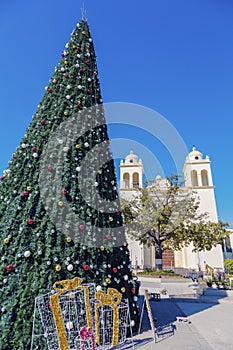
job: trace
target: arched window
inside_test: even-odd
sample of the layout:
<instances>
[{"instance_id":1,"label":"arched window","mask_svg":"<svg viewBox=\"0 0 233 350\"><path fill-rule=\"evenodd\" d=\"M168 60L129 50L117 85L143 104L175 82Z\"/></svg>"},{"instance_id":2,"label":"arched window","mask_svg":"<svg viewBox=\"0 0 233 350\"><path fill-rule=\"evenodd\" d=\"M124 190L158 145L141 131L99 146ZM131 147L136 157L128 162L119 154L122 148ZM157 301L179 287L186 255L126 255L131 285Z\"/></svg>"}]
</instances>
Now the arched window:
<instances>
[{"instance_id":1,"label":"arched window","mask_svg":"<svg viewBox=\"0 0 233 350\"><path fill-rule=\"evenodd\" d=\"M196 170L192 170L191 173L191 178L192 186L198 186L198 180L197 171Z\"/></svg>"},{"instance_id":2,"label":"arched window","mask_svg":"<svg viewBox=\"0 0 233 350\"><path fill-rule=\"evenodd\" d=\"M133 172L133 187L135 188L139 187L139 174L135 172L134 174Z\"/></svg>"},{"instance_id":3,"label":"arched window","mask_svg":"<svg viewBox=\"0 0 233 350\"><path fill-rule=\"evenodd\" d=\"M124 173L123 176L123 187L125 188L129 188L129 180L130 176L129 178L129 173Z\"/></svg>"},{"instance_id":4,"label":"arched window","mask_svg":"<svg viewBox=\"0 0 233 350\"><path fill-rule=\"evenodd\" d=\"M202 186L209 186L208 174L207 170L202 170L201 173L202 182Z\"/></svg>"}]
</instances>

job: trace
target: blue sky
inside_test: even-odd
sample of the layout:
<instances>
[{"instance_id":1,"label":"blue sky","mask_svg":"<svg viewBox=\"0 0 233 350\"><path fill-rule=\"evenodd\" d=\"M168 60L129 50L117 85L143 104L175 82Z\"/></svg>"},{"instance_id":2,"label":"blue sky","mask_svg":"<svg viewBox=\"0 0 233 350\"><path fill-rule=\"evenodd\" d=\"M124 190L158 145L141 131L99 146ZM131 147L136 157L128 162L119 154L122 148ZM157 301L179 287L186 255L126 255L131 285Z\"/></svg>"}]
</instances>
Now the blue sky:
<instances>
[{"instance_id":1,"label":"blue sky","mask_svg":"<svg viewBox=\"0 0 233 350\"><path fill-rule=\"evenodd\" d=\"M143 0L120 0L116 1L102 0L97 1L85 0L87 16L95 46L102 93L104 102L125 102L138 104L159 112L178 132L190 151L194 143L199 150L211 157L218 209L220 219L233 223L233 189L232 182L233 164L232 160L233 100L233 4L231 0ZM24 134L39 103L50 78L74 27L81 18L82 0L54 0L44 1L13 0L1 3L0 20L0 36L1 48L0 61L1 73L0 96L1 119L0 156L0 173L7 167L7 163ZM174 170L171 155L163 144L143 130L123 125L109 125L110 138L131 139L150 150L158 160L165 175L170 175ZM128 142L129 147L135 144ZM125 155L130 151L126 148Z\"/></svg>"}]
</instances>

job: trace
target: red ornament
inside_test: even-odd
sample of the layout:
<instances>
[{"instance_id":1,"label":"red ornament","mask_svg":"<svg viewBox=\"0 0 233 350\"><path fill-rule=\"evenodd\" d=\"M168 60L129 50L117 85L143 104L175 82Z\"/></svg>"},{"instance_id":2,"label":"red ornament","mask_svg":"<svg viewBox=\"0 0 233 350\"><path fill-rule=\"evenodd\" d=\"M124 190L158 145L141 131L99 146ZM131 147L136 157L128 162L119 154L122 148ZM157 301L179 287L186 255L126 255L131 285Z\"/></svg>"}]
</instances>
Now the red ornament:
<instances>
[{"instance_id":1,"label":"red ornament","mask_svg":"<svg viewBox=\"0 0 233 350\"><path fill-rule=\"evenodd\" d=\"M41 125L44 125L46 123L44 122L46 121L42 120L40 121Z\"/></svg>"},{"instance_id":2,"label":"red ornament","mask_svg":"<svg viewBox=\"0 0 233 350\"><path fill-rule=\"evenodd\" d=\"M67 190L66 189L62 189L61 193L65 195L67 194Z\"/></svg>"},{"instance_id":3,"label":"red ornament","mask_svg":"<svg viewBox=\"0 0 233 350\"><path fill-rule=\"evenodd\" d=\"M96 150L99 154L101 152L101 148L99 147L97 147Z\"/></svg>"},{"instance_id":4,"label":"red ornament","mask_svg":"<svg viewBox=\"0 0 233 350\"><path fill-rule=\"evenodd\" d=\"M121 213L122 212L118 211L116 213L119 217Z\"/></svg>"},{"instance_id":5,"label":"red ornament","mask_svg":"<svg viewBox=\"0 0 233 350\"><path fill-rule=\"evenodd\" d=\"M13 268L13 266L11 264L6 266L6 270L7 272L11 272Z\"/></svg>"},{"instance_id":6,"label":"red ornament","mask_svg":"<svg viewBox=\"0 0 233 350\"><path fill-rule=\"evenodd\" d=\"M81 67L80 69L80 73L83 73L84 71Z\"/></svg>"},{"instance_id":7,"label":"red ornament","mask_svg":"<svg viewBox=\"0 0 233 350\"><path fill-rule=\"evenodd\" d=\"M50 88L47 90L50 94L52 91L52 89Z\"/></svg>"},{"instance_id":8,"label":"red ornament","mask_svg":"<svg viewBox=\"0 0 233 350\"><path fill-rule=\"evenodd\" d=\"M25 197L28 197L29 196L29 192L28 191L24 191L24 193L23 193Z\"/></svg>"},{"instance_id":9,"label":"red ornament","mask_svg":"<svg viewBox=\"0 0 233 350\"><path fill-rule=\"evenodd\" d=\"M78 108L82 108L82 107L81 103L78 103L77 106Z\"/></svg>"},{"instance_id":10,"label":"red ornament","mask_svg":"<svg viewBox=\"0 0 233 350\"><path fill-rule=\"evenodd\" d=\"M84 62L86 63L84 64L89 65L89 61L88 60Z\"/></svg>"},{"instance_id":11,"label":"red ornament","mask_svg":"<svg viewBox=\"0 0 233 350\"><path fill-rule=\"evenodd\" d=\"M65 73L64 76L65 78L69 78L69 74Z\"/></svg>"},{"instance_id":12,"label":"red ornament","mask_svg":"<svg viewBox=\"0 0 233 350\"><path fill-rule=\"evenodd\" d=\"M78 49L76 50L81 51L81 48L79 47L76 48Z\"/></svg>"},{"instance_id":13,"label":"red ornament","mask_svg":"<svg viewBox=\"0 0 233 350\"><path fill-rule=\"evenodd\" d=\"M37 150L37 148L35 146L32 148L33 152L36 152Z\"/></svg>"},{"instance_id":14,"label":"red ornament","mask_svg":"<svg viewBox=\"0 0 233 350\"><path fill-rule=\"evenodd\" d=\"M85 226L82 224L80 224L79 227L80 230L84 230Z\"/></svg>"},{"instance_id":15,"label":"red ornament","mask_svg":"<svg viewBox=\"0 0 233 350\"><path fill-rule=\"evenodd\" d=\"M118 270L115 266L113 269L114 274L115 273L119 272L118 271Z\"/></svg>"},{"instance_id":16,"label":"red ornament","mask_svg":"<svg viewBox=\"0 0 233 350\"><path fill-rule=\"evenodd\" d=\"M27 221L28 225L32 225L33 224L33 220L31 219L30 219Z\"/></svg>"},{"instance_id":17,"label":"red ornament","mask_svg":"<svg viewBox=\"0 0 233 350\"><path fill-rule=\"evenodd\" d=\"M48 171L52 171L53 169L51 165L50 165L47 167Z\"/></svg>"},{"instance_id":18,"label":"red ornament","mask_svg":"<svg viewBox=\"0 0 233 350\"><path fill-rule=\"evenodd\" d=\"M4 179L4 177L0 177L0 181L3 181Z\"/></svg>"},{"instance_id":19,"label":"red ornament","mask_svg":"<svg viewBox=\"0 0 233 350\"><path fill-rule=\"evenodd\" d=\"M88 89L87 92L89 94L93 93L92 92L91 89Z\"/></svg>"},{"instance_id":20,"label":"red ornament","mask_svg":"<svg viewBox=\"0 0 233 350\"><path fill-rule=\"evenodd\" d=\"M132 287L131 291L134 295L135 293L135 289L133 288Z\"/></svg>"},{"instance_id":21,"label":"red ornament","mask_svg":"<svg viewBox=\"0 0 233 350\"><path fill-rule=\"evenodd\" d=\"M89 266L88 265L84 265L83 269L86 271L90 270L89 269Z\"/></svg>"},{"instance_id":22,"label":"red ornament","mask_svg":"<svg viewBox=\"0 0 233 350\"><path fill-rule=\"evenodd\" d=\"M61 56L64 57L65 55L66 54L62 53Z\"/></svg>"},{"instance_id":23,"label":"red ornament","mask_svg":"<svg viewBox=\"0 0 233 350\"><path fill-rule=\"evenodd\" d=\"M17 157L17 156L14 152L13 157L15 160Z\"/></svg>"},{"instance_id":24,"label":"red ornament","mask_svg":"<svg viewBox=\"0 0 233 350\"><path fill-rule=\"evenodd\" d=\"M107 240L110 240L111 239L111 235L109 234L107 234L106 237Z\"/></svg>"}]
</instances>

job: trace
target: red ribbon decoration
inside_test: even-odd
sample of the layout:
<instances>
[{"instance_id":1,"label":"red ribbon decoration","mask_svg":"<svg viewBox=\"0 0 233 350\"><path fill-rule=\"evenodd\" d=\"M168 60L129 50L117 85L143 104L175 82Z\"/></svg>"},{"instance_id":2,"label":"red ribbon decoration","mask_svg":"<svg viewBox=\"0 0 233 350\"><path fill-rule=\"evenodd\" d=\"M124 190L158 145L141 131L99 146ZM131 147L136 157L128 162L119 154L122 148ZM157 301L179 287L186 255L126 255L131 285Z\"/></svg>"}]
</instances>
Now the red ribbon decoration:
<instances>
[{"instance_id":1,"label":"red ribbon decoration","mask_svg":"<svg viewBox=\"0 0 233 350\"><path fill-rule=\"evenodd\" d=\"M81 350L85 350L85 340L91 338L92 346L92 350L95 350L95 342L93 333L91 329L85 326L81 328L80 333L81 341L80 339L80 344Z\"/></svg>"}]
</instances>

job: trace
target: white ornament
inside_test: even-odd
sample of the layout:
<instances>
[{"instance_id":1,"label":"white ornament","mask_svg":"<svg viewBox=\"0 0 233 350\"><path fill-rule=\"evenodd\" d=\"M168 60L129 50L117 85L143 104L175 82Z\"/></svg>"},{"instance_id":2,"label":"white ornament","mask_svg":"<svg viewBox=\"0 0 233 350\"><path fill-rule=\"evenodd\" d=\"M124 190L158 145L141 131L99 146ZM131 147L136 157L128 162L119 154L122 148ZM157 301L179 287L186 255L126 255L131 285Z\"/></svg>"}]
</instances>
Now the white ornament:
<instances>
[{"instance_id":1,"label":"white ornament","mask_svg":"<svg viewBox=\"0 0 233 350\"><path fill-rule=\"evenodd\" d=\"M22 148L26 148L26 144L24 142L21 146Z\"/></svg>"},{"instance_id":2,"label":"white ornament","mask_svg":"<svg viewBox=\"0 0 233 350\"><path fill-rule=\"evenodd\" d=\"M48 266L51 265L51 261L47 261L47 264Z\"/></svg>"},{"instance_id":3,"label":"white ornament","mask_svg":"<svg viewBox=\"0 0 233 350\"><path fill-rule=\"evenodd\" d=\"M38 157L38 154L37 153L33 153L33 157L36 158Z\"/></svg>"},{"instance_id":4,"label":"white ornament","mask_svg":"<svg viewBox=\"0 0 233 350\"><path fill-rule=\"evenodd\" d=\"M124 277L123 277L126 282L128 279L128 275L124 275Z\"/></svg>"},{"instance_id":5,"label":"white ornament","mask_svg":"<svg viewBox=\"0 0 233 350\"><path fill-rule=\"evenodd\" d=\"M70 95L66 95L66 99L70 100L69 99L72 97Z\"/></svg>"},{"instance_id":6,"label":"white ornament","mask_svg":"<svg viewBox=\"0 0 233 350\"><path fill-rule=\"evenodd\" d=\"M85 148L89 147L89 143L87 142L85 142L84 145L84 147L87 147Z\"/></svg>"},{"instance_id":7,"label":"white ornament","mask_svg":"<svg viewBox=\"0 0 233 350\"><path fill-rule=\"evenodd\" d=\"M69 330L73 329L73 322L70 321L66 323L66 327L68 331Z\"/></svg>"},{"instance_id":8,"label":"white ornament","mask_svg":"<svg viewBox=\"0 0 233 350\"><path fill-rule=\"evenodd\" d=\"M65 68L63 67L61 67L61 71L64 72L65 70Z\"/></svg>"},{"instance_id":9,"label":"white ornament","mask_svg":"<svg viewBox=\"0 0 233 350\"><path fill-rule=\"evenodd\" d=\"M67 85L67 89L71 89L71 85Z\"/></svg>"},{"instance_id":10,"label":"white ornament","mask_svg":"<svg viewBox=\"0 0 233 350\"><path fill-rule=\"evenodd\" d=\"M79 54L77 54L77 57L80 58L82 56Z\"/></svg>"},{"instance_id":11,"label":"white ornament","mask_svg":"<svg viewBox=\"0 0 233 350\"><path fill-rule=\"evenodd\" d=\"M102 288L99 284L96 288L97 293L98 292L102 290Z\"/></svg>"},{"instance_id":12,"label":"white ornament","mask_svg":"<svg viewBox=\"0 0 233 350\"><path fill-rule=\"evenodd\" d=\"M136 303L138 299L138 297L136 296L134 296L133 299Z\"/></svg>"},{"instance_id":13,"label":"white ornament","mask_svg":"<svg viewBox=\"0 0 233 350\"><path fill-rule=\"evenodd\" d=\"M97 183L99 182L96 182L94 184L96 188L99 184Z\"/></svg>"},{"instance_id":14,"label":"white ornament","mask_svg":"<svg viewBox=\"0 0 233 350\"><path fill-rule=\"evenodd\" d=\"M72 266L74 265L70 264L67 266L67 270L70 271L72 271L74 267Z\"/></svg>"},{"instance_id":15,"label":"white ornament","mask_svg":"<svg viewBox=\"0 0 233 350\"><path fill-rule=\"evenodd\" d=\"M58 142L59 144L63 144L63 140L61 139L59 139Z\"/></svg>"},{"instance_id":16,"label":"white ornament","mask_svg":"<svg viewBox=\"0 0 233 350\"><path fill-rule=\"evenodd\" d=\"M79 172L80 172L81 168L80 167L76 167L76 171Z\"/></svg>"},{"instance_id":17,"label":"white ornament","mask_svg":"<svg viewBox=\"0 0 233 350\"><path fill-rule=\"evenodd\" d=\"M69 148L69 146L68 148L67 146L63 148L64 153L65 152L68 152Z\"/></svg>"},{"instance_id":18,"label":"white ornament","mask_svg":"<svg viewBox=\"0 0 233 350\"><path fill-rule=\"evenodd\" d=\"M89 42L92 42L92 40L93 39L89 38Z\"/></svg>"},{"instance_id":19,"label":"white ornament","mask_svg":"<svg viewBox=\"0 0 233 350\"><path fill-rule=\"evenodd\" d=\"M131 323L132 328L135 324L135 321L133 319L131 322Z\"/></svg>"},{"instance_id":20,"label":"white ornament","mask_svg":"<svg viewBox=\"0 0 233 350\"><path fill-rule=\"evenodd\" d=\"M82 85L78 85L78 89L82 89Z\"/></svg>"},{"instance_id":21,"label":"white ornament","mask_svg":"<svg viewBox=\"0 0 233 350\"><path fill-rule=\"evenodd\" d=\"M3 278L3 283L6 284L8 280L5 278L4 280Z\"/></svg>"},{"instance_id":22,"label":"white ornament","mask_svg":"<svg viewBox=\"0 0 233 350\"><path fill-rule=\"evenodd\" d=\"M91 82L91 78L88 78L88 82Z\"/></svg>"},{"instance_id":23,"label":"white ornament","mask_svg":"<svg viewBox=\"0 0 233 350\"><path fill-rule=\"evenodd\" d=\"M24 257L28 258L29 256L30 258L31 252L29 250L24 252Z\"/></svg>"}]
</instances>

